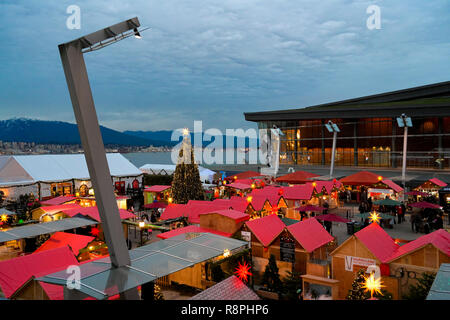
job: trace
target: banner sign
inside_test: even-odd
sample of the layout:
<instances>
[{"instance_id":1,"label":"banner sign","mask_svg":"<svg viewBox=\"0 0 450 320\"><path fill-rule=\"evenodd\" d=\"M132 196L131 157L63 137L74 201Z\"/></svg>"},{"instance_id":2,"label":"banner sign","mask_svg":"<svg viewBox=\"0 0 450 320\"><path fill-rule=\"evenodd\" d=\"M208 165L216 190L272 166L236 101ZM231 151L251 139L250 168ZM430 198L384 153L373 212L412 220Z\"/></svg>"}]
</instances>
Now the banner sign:
<instances>
[{"instance_id":1,"label":"banner sign","mask_svg":"<svg viewBox=\"0 0 450 320\"><path fill-rule=\"evenodd\" d=\"M352 271L353 273L353 265L355 265L367 267L372 265L376 265L376 261L372 259L363 258L350 256L345 256L345 270L348 271Z\"/></svg>"}]
</instances>

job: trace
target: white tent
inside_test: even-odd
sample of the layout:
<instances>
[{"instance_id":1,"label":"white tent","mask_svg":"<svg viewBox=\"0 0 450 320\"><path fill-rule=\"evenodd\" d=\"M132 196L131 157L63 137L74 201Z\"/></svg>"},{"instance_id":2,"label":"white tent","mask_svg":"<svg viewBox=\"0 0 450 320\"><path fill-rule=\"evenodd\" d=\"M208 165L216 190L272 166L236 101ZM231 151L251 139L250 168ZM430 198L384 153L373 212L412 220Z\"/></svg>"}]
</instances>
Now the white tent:
<instances>
[{"instance_id":1,"label":"white tent","mask_svg":"<svg viewBox=\"0 0 450 320\"><path fill-rule=\"evenodd\" d=\"M47 182L53 182L64 181L74 179L89 180L90 177L84 154L73 154L47 155L22 155L0 156L0 185L13 185L22 183ZM136 177L142 175L142 172L127 159L119 153L110 153L106 155L111 176L116 177Z\"/></svg>"},{"instance_id":2,"label":"white tent","mask_svg":"<svg viewBox=\"0 0 450 320\"><path fill-rule=\"evenodd\" d=\"M144 164L146 165L140 167L139 169L144 173L155 175L170 175L174 173L176 166L177 165L161 164ZM217 173L209 169L199 166L198 167L201 181L204 182L206 181L213 182L213 177Z\"/></svg>"},{"instance_id":3,"label":"white tent","mask_svg":"<svg viewBox=\"0 0 450 320\"><path fill-rule=\"evenodd\" d=\"M204 168L199 166L199 171L200 177L202 182L209 181L211 184L214 179L214 175L217 173L211 170L206 168Z\"/></svg>"}]
</instances>

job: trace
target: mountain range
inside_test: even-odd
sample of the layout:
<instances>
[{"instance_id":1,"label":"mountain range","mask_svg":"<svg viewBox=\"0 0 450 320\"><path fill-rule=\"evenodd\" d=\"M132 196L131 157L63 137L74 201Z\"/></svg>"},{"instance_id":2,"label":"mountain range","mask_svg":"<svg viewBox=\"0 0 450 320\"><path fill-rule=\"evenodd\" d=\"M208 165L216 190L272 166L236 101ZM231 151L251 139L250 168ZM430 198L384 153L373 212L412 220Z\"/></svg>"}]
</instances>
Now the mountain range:
<instances>
[{"instance_id":1,"label":"mountain range","mask_svg":"<svg viewBox=\"0 0 450 320\"><path fill-rule=\"evenodd\" d=\"M22 118L14 118L6 120L0 120L0 140L12 142L33 142L37 144L81 144L80 138L77 125L71 123L59 121L50 121ZM173 146L179 143L181 138L177 141L171 141L172 130L148 131L126 131L122 132L102 126L100 126L104 144L107 145L130 146L153 146L157 147L166 146ZM203 146L209 145L211 140L203 141ZM245 138L245 146L249 145L249 139ZM226 141L226 136L223 136L223 146ZM195 138L191 132L191 142ZM204 139L209 136L203 135ZM234 138L236 146L237 139Z\"/></svg>"}]
</instances>

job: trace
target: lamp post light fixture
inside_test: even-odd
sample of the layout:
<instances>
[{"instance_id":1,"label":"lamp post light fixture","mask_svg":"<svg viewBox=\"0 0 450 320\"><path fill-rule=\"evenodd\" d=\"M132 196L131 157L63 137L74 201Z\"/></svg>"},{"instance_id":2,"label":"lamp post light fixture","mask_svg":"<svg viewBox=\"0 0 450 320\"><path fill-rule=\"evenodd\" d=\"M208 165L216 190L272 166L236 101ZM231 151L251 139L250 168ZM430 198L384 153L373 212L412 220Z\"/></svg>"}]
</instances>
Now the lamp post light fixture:
<instances>
[{"instance_id":1,"label":"lamp post light fixture","mask_svg":"<svg viewBox=\"0 0 450 320\"><path fill-rule=\"evenodd\" d=\"M330 179L332 178L333 174L335 157L336 143L337 137L337 133L341 131L340 130L338 126L330 120L325 126L330 133L333 133L332 155L331 159L330 174Z\"/></svg>"},{"instance_id":2,"label":"lamp post light fixture","mask_svg":"<svg viewBox=\"0 0 450 320\"><path fill-rule=\"evenodd\" d=\"M401 116L396 118L399 128L403 127L404 129L403 153L402 168L402 180L403 188L405 188L406 178L406 166L407 156L406 158L407 152L407 145L408 127L412 127L412 121L410 117L408 117L403 113Z\"/></svg>"},{"instance_id":3,"label":"lamp post light fixture","mask_svg":"<svg viewBox=\"0 0 450 320\"><path fill-rule=\"evenodd\" d=\"M78 127L86 161L93 187L105 238L111 260L112 266L116 268L126 266L131 262L115 197L109 168L90 86L83 54L100 49L126 38L133 36L140 37L139 29L140 23L137 17L135 17L65 43L59 45L59 51ZM124 294L125 298L138 299L137 290L130 295Z\"/></svg>"}]
</instances>

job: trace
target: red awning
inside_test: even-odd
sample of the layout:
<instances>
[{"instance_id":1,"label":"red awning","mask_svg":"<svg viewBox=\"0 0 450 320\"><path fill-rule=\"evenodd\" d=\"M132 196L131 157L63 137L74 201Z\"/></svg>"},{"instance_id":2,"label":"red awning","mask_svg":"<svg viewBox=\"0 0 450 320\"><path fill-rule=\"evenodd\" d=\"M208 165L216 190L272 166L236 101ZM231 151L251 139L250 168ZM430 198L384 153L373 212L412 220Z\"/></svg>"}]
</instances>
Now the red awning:
<instances>
[{"instance_id":1,"label":"red awning","mask_svg":"<svg viewBox=\"0 0 450 320\"><path fill-rule=\"evenodd\" d=\"M79 250L85 248L89 243L95 239L95 237L80 235L71 233L61 232L56 232L33 253L36 253L56 248L63 247L67 245L70 247L75 255L76 257L79 253Z\"/></svg>"},{"instance_id":2,"label":"red awning","mask_svg":"<svg viewBox=\"0 0 450 320\"><path fill-rule=\"evenodd\" d=\"M318 177L319 175L312 173L304 171L295 171L297 172L290 173L286 175L276 178L277 183L278 182L284 182L294 184L300 184L305 183L312 180L310 178Z\"/></svg>"},{"instance_id":3,"label":"red awning","mask_svg":"<svg viewBox=\"0 0 450 320\"><path fill-rule=\"evenodd\" d=\"M383 178L382 177L371 172L367 171L360 171L360 172L350 175L339 180L343 185L364 185L369 186L379 182L379 177Z\"/></svg>"},{"instance_id":4,"label":"red awning","mask_svg":"<svg viewBox=\"0 0 450 320\"><path fill-rule=\"evenodd\" d=\"M34 209L36 210L38 209L43 211L46 213L50 214L54 214L60 212L64 210L77 209L84 208L79 205L79 204L74 203L72 204L67 204L57 205L38 207L40 208Z\"/></svg>"},{"instance_id":5,"label":"red awning","mask_svg":"<svg viewBox=\"0 0 450 320\"><path fill-rule=\"evenodd\" d=\"M324 227L315 219L309 219L290 225L287 228L292 235L300 244L307 252L311 252L335 239L324 229Z\"/></svg>"},{"instance_id":6,"label":"red awning","mask_svg":"<svg viewBox=\"0 0 450 320\"><path fill-rule=\"evenodd\" d=\"M261 243L264 247L268 247L272 242L283 230L286 226L278 216L274 214L263 217L245 222L247 226L250 230Z\"/></svg>"},{"instance_id":7,"label":"red awning","mask_svg":"<svg viewBox=\"0 0 450 320\"><path fill-rule=\"evenodd\" d=\"M60 205L73 200L77 199L76 197L72 196L59 196L48 200L42 201L41 200L41 205L44 206L49 206Z\"/></svg>"},{"instance_id":8,"label":"red awning","mask_svg":"<svg viewBox=\"0 0 450 320\"><path fill-rule=\"evenodd\" d=\"M148 187L143 190L146 192L155 192L157 193L162 192L172 187L169 185L154 185L149 187Z\"/></svg>"},{"instance_id":9,"label":"red awning","mask_svg":"<svg viewBox=\"0 0 450 320\"><path fill-rule=\"evenodd\" d=\"M422 209L429 208L434 209L438 209L442 208L442 207L436 204L434 204L424 201L420 201L422 202L418 202L409 204L409 206L414 207L420 208Z\"/></svg>"},{"instance_id":10,"label":"red awning","mask_svg":"<svg viewBox=\"0 0 450 320\"><path fill-rule=\"evenodd\" d=\"M33 276L38 277L65 269L70 265L78 265L78 262L71 249L67 246L57 248L48 250L41 252L23 256L4 261L0 261L0 286L4 295L8 298L26 283Z\"/></svg>"},{"instance_id":11,"label":"red awning","mask_svg":"<svg viewBox=\"0 0 450 320\"><path fill-rule=\"evenodd\" d=\"M391 180L387 179L383 179L381 182L386 185L393 190L398 193L399 192L403 191L404 189L397 184Z\"/></svg>"},{"instance_id":12,"label":"red awning","mask_svg":"<svg viewBox=\"0 0 450 320\"><path fill-rule=\"evenodd\" d=\"M442 181L437 178L433 178L428 180L429 181L440 187L443 187L447 185L448 184Z\"/></svg>"},{"instance_id":13,"label":"red awning","mask_svg":"<svg viewBox=\"0 0 450 320\"><path fill-rule=\"evenodd\" d=\"M243 183L230 183L232 184L227 184L226 187L230 187L236 189L243 190L247 189L251 189L251 185L250 185Z\"/></svg>"},{"instance_id":14,"label":"red awning","mask_svg":"<svg viewBox=\"0 0 450 320\"><path fill-rule=\"evenodd\" d=\"M430 196L429 195L429 194L424 192L413 190L414 191L406 192L405 195L423 196L422 197Z\"/></svg>"}]
</instances>

